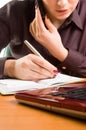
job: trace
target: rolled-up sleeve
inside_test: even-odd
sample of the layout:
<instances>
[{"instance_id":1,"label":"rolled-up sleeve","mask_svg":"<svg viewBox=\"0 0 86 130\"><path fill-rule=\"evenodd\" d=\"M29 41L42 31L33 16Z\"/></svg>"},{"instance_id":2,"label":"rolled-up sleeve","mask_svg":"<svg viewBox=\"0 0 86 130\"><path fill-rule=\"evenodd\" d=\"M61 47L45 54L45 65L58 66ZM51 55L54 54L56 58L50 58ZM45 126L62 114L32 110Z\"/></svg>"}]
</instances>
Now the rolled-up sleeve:
<instances>
[{"instance_id":1,"label":"rolled-up sleeve","mask_svg":"<svg viewBox=\"0 0 86 130\"><path fill-rule=\"evenodd\" d=\"M69 49L69 52L67 57L64 61L64 62L61 63L60 66L63 71L70 72L70 75L74 75L77 76L78 75L80 77L86 77L86 56L84 56L79 52Z\"/></svg>"},{"instance_id":2,"label":"rolled-up sleeve","mask_svg":"<svg viewBox=\"0 0 86 130\"><path fill-rule=\"evenodd\" d=\"M5 62L7 59L8 58L0 58L0 78L4 78L4 68Z\"/></svg>"}]
</instances>

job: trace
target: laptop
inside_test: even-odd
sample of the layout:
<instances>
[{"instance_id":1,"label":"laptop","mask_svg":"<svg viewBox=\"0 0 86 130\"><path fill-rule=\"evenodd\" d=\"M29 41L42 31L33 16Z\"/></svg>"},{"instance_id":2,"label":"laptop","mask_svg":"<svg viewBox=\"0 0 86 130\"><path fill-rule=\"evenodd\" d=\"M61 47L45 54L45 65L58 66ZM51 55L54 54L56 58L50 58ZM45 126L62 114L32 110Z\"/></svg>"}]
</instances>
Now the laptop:
<instances>
[{"instance_id":1,"label":"laptop","mask_svg":"<svg viewBox=\"0 0 86 130\"><path fill-rule=\"evenodd\" d=\"M18 102L18 103L27 104L27 106L34 106L36 109L41 108L43 111L44 109L50 111L48 112L53 112L66 115L69 116L76 117L82 119L86 119L86 82L82 82L84 83L77 83L69 84L61 86L53 86L46 88L42 89L32 90L21 91L15 94L15 97Z\"/></svg>"}]
</instances>

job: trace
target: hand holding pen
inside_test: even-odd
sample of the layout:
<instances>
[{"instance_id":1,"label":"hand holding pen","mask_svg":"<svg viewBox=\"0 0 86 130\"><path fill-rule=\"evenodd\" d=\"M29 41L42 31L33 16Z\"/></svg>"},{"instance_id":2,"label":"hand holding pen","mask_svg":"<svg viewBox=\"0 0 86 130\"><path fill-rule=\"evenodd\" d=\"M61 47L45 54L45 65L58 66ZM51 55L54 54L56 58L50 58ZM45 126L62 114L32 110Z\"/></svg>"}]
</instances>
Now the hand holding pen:
<instances>
[{"instance_id":1,"label":"hand holding pen","mask_svg":"<svg viewBox=\"0 0 86 130\"><path fill-rule=\"evenodd\" d=\"M26 39L24 42L25 44L33 53L34 54L37 56L38 56L44 60L45 60L43 56L30 44ZM54 78L57 74L58 72L58 71L56 67L55 67L47 61L45 62L48 62L49 65L54 67L53 74L52 72ZM52 70L52 67L51 68ZM51 76L51 78L52 78L52 77Z\"/></svg>"},{"instance_id":2,"label":"hand holding pen","mask_svg":"<svg viewBox=\"0 0 86 130\"><path fill-rule=\"evenodd\" d=\"M24 42L27 46L34 54L29 54L25 56L18 59L10 59L6 60L5 64L4 75L10 77L19 79L24 80L28 80L37 81L43 79L51 78L55 77L58 72L56 67L51 64L41 56L39 52L33 47L32 46L31 44L30 46L30 42L28 45L28 41L24 41Z\"/></svg>"}]
</instances>

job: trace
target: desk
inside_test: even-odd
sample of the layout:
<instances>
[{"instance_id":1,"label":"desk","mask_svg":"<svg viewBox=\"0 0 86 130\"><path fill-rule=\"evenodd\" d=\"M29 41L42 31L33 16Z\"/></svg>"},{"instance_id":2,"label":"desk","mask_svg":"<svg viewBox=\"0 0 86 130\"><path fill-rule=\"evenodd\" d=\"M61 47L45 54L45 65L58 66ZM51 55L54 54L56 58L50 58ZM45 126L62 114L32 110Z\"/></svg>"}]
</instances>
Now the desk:
<instances>
[{"instance_id":1,"label":"desk","mask_svg":"<svg viewBox=\"0 0 86 130\"><path fill-rule=\"evenodd\" d=\"M1 96L0 94L0 130L86 130L86 121L82 121L77 119L77 120L73 118L71 118L64 116L52 113L45 111L41 111L43 110L36 109L32 107L22 105L17 103L17 102L14 96Z\"/></svg>"}]
</instances>

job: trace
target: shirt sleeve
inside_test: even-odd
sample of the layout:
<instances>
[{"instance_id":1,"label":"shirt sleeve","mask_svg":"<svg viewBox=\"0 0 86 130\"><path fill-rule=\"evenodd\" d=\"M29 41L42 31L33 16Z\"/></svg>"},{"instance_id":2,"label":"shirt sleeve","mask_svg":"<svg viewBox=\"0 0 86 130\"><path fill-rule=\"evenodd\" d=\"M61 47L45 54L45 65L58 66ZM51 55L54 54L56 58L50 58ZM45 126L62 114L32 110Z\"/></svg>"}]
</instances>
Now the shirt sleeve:
<instances>
[{"instance_id":1,"label":"shirt sleeve","mask_svg":"<svg viewBox=\"0 0 86 130\"><path fill-rule=\"evenodd\" d=\"M86 56L84 56L79 52L69 49L69 52L67 58L64 60L65 61L60 64L62 66L60 66L63 71L65 72L69 72L71 76L72 75L77 76L78 75L80 77L86 77Z\"/></svg>"},{"instance_id":2,"label":"shirt sleeve","mask_svg":"<svg viewBox=\"0 0 86 130\"><path fill-rule=\"evenodd\" d=\"M3 76L4 72L4 65L7 58L0 58L0 78L4 78L4 74Z\"/></svg>"},{"instance_id":3,"label":"shirt sleeve","mask_svg":"<svg viewBox=\"0 0 86 130\"><path fill-rule=\"evenodd\" d=\"M7 12L7 5L3 7L0 9L0 51L7 46L10 40L10 31L8 19ZM4 76L4 69L5 61L9 58L5 57L0 57L0 79L2 78L6 78Z\"/></svg>"},{"instance_id":4,"label":"shirt sleeve","mask_svg":"<svg viewBox=\"0 0 86 130\"><path fill-rule=\"evenodd\" d=\"M16 51L14 50L16 45L15 44L11 44L11 40L15 39L16 38L20 39L21 43L23 40L23 34L25 37L25 33L27 35L28 26L27 22L27 20L29 24L30 23L34 17L34 14L30 11L33 11L35 8L35 1L33 0L29 1L25 0L26 1L12 1L10 2L6 5L0 9L0 51L10 43L12 51L13 57L1 58L0 59L0 78L5 78L3 74L4 73L4 69L5 61L10 58L11 59L19 58L20 57L25 54L23 52L22 50L21 52L21 54L16 48ZM17 52L19 53L18 57L17 57L15 53ZM22 47L21 45L21 51L22 49ZM27 31L26 29L27 26ZM26 55L26 52L25 53Z\"/></svg>"}]
</instances>

